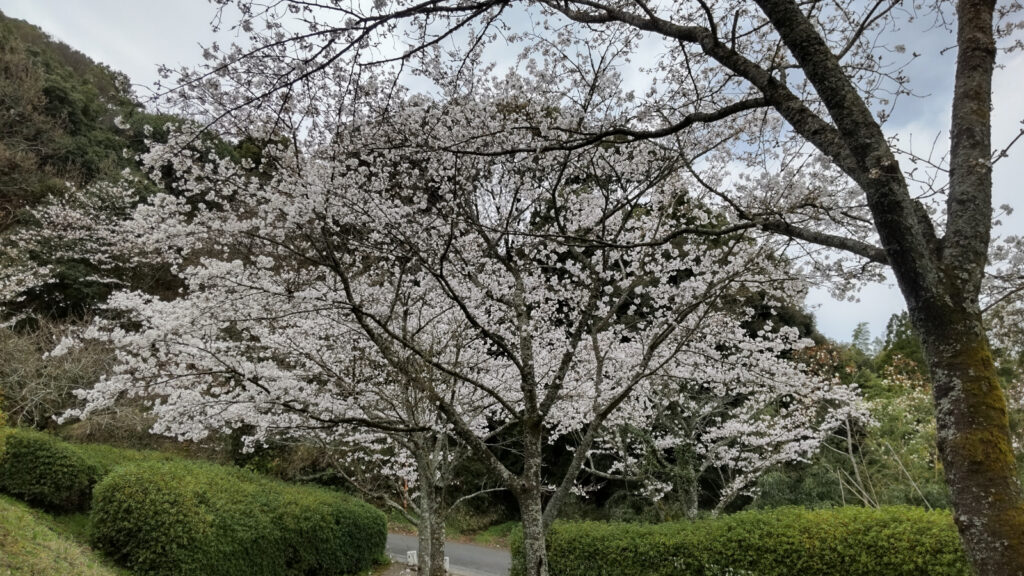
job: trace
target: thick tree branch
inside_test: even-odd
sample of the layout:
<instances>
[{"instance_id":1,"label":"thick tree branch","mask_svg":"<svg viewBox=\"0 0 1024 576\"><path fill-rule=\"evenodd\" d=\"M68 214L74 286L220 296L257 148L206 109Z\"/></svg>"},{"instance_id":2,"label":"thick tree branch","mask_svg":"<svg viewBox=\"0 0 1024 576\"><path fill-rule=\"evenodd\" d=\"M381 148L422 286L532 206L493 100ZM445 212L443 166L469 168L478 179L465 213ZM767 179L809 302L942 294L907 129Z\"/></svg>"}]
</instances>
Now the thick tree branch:
<instances>
[{"instance_id":1,"label":"thick tree branch","mask_svg":"<svg viewBox=\"0 0 1024 576\"><path fill-rule=\"evenodd\" d=\"M878 264L889 265L889 259L884 250L871 244L850 238L799 227L791 224L782 219L772 219L759 222L756 225L763 230L776 233L787 237L845 251L856 255Z\"/></svg>"},{"instance_id":2,"label":"thick tree branch","mask_svg":"<svg viewBox=\"0 0 1024 576\"><path fill-rule=\"evenodd\" d=\"M491 150L447 146L441 149L452 153L482 156L503 156L514 153L529 153L579 150L604 142L622 143L656 139L672 135L698 124L708 124L724 120L737 114L770 106L765 98L756 97L738 101L709 112L694 112L674 123L660 128L648 129L637 129L622 126L591 133L572 131L562 128L553 128L551 132L566 134L566 139L541 146L511 148L507 147ZM474 136L472 140L487 140L505 131L493 132ZM521 126L512 129L528 131L537 130L532 126ZM465 140L462 144L470 142Z\"/></svg>"},{"instance_id":3,"label":"thick tree branch","mask_svg":"<svg viewBox=\"0 0 1024 576\"><path fill-rule=\"evenodd\" d=\"M794 0L756 0L771 22L824 103L854 159L854 168L838 164L864 191L881 241L910 309L914 310L919 304L941 302L943 281L933 242L934 233L922 226L919 213L910 197L904 177L880 127L838 60L811 21ZM799 124L793 124L799 133L804 134Z\"/></svg>"},{"instance_id":4,"label":"thick tree branch","mask_svg":"<svg viewBox=\"0 0 1024 576\"><path fill-rule=\"evenodd\" d=\"M957 10L960 21L958 29L958 51L952 110L949 193L947 203L946 249L943 254L944 263L957 269L960 273L949 279L957 284L960 292L974 302L979 294L990 241L992 213L992 164L991 133L992 77L996 54L993 26L994 0L961 0Z\"/></svg>"}]
</instances>

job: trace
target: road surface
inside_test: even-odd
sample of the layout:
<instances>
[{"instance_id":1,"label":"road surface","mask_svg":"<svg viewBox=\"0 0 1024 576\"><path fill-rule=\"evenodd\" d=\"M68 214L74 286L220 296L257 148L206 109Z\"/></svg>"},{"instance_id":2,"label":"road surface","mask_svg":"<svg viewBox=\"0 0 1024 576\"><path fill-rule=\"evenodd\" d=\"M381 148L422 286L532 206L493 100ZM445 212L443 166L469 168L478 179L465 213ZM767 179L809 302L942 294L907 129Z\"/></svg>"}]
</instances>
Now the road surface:
<instances>
[{"instance_id":1,"label":"road surface","mask_svg":"<svg viewBox=\"0 0 1024 576\"><path fill-rule=\"evenodd\" d=\"M460 576L508 576L510 557L508 550L452 542L446 542L446 554L449 558L451 573ZM404 564L406 560L406 553L417 549L417 536L394 534L389 534L387 538L387 551L394 562Z\"/></svg>"}]
</instances>

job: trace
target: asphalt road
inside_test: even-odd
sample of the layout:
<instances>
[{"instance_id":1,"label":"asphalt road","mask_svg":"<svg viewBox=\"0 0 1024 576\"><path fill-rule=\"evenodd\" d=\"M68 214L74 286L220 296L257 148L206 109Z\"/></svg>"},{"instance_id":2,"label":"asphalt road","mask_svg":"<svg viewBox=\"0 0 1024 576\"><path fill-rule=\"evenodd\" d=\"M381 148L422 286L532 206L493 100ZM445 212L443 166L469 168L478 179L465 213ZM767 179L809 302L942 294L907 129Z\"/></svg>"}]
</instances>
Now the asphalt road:
<instances>
[{"instance_id":1,"label":"asphalt road","mask_svg":"<svg viewBox=\"0 0 1024 576\"><path fill-rule=\"evenodd\" d=\"M446 542L446 554L449 558L451 573L460 576L507 576L510 564L510 556L507 550L450 542ZM406 560L406 552L417 549L417 538L413 536L397 534L389 534L387 540L387 551L394 562L404 564Z\"/></svg>"}]
</instances>

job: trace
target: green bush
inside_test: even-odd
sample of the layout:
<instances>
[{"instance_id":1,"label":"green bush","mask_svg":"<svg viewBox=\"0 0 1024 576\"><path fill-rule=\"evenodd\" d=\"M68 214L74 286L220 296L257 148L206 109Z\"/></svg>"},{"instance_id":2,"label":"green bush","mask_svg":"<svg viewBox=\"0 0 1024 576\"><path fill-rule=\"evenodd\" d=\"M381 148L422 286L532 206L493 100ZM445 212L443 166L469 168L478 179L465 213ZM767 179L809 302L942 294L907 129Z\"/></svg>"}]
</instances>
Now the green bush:
<instances>
[{"instance_id":1,"label":"green bush","mask_svg":"<svg viewBox=\"0 0 1024 576\"><path fill-rule=\"evenodd\" d=\"M967 576L970 572L950 514L908 507L873 509L847 507L828 510L785 508L768 511L750 511L713 519L655 525L587 522L555 523L548 535L547 544L551 576L669 576L755 575L760 576L870 576ZM514 534L512 544L512 576L524 574L522 533Z\"/></svg>"},{"instance_id":2,"label":"green bush","mask_svg":"<svg viewBox=\"0 0 1024 576\"><path fill-rule=\"evenodd\" d=\"M54 511L75 511L84 509L88 506L92 486L99 477L99 468L75 451L73 446L42 432L18 429L6 433L0 465L0 491L36 506Z\"/></svg>"},{"instance_id":3,"label":"green bush","mask_svg":"<svg viewBox=\"0 0 1024 576\"><path fill-rule=\"evenodd\" d=\"M70 443L74 450L97 468L99 476L98 480L104 477L119 466L151 461L174 461L181 460L181 457L171 454L150 450L139 450L120 448L103 444L86 444Z\"/></svg>"},{"instance_id":4,"label":"green bush","mask_svg":"<svg viewBox=\"0 0 1024 576\"><path fill-rule=\"evenodd\" d=\"M174 459L174 457L156 452L130 450L101 445L71 444L45 433L26 429L8 429L0 435L0 492L16 497L33 505L53 511L69 512L87 510L91 497L92 488L103 477L119 465L141 461Z\"/></svg>"},{"instance_id":5,"label":"green bush","mask_svg":"<svg viewBox=\"0 0 1024 576\"><path fill-rule=\"evenodd\" d=\"M240 469L190 462L147 462L116 469L95 488L91 514L93 544L137 574L148 575L260 576L283 575L309 576L351 574L370 567L383 553L387 529L383 514L362 502L322 489L287 485Z\"/></svg>"},{"instance_id":6,"label":"green bush","mask_svg":"<svg viewBox=\"0 0 1024 576\"><path fill-rule=\"evenodd\" d=\"M2 461L5 452L6 440L8 436L14 433L14 429L0 425L0 461Z\"/></svg>"}]
</instances>

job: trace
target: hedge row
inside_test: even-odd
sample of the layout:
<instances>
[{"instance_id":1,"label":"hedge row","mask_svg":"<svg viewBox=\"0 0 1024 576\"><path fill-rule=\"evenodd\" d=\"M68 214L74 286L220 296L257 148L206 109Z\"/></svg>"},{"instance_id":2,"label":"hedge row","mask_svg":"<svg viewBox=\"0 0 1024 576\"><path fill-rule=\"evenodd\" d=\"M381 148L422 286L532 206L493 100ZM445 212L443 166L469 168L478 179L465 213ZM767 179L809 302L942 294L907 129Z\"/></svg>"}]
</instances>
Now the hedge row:
<instances>
[{"instance_id":1,"label":"hedge row","mask_svg":"<svg viewBox=\"0 0 1024 576\"><path fill-rule=\"evenodd\" d=\"M146 462L116 469L95 487L91 514L93 545L139 575L270 576L285 575L308 576L352 574L370 567L384 554L387 527L383 514L363 502L327 490L281 483L243 470L193 462Z\"/></svg>"},{"instance_id":2,"label":"hedge row","mask_svg":"<svg viewBox=\"0 0 1024 576\"><path fill-rule=\"evenodd\" d=\"M554 524L546 541L551 576L721 576L728 575L787 576L967 576L970 572L950 513L907 507L891 507L878 510L850 507L824 510L796 508L743 512L721 518L655 525L586 522ZM512 576L525 574L521 531L512 538Z\"/></svg>"},{"instance_id":3,"label":"hedge row","mask_svg":"<svg viewBox=\"0 0 1024 576\"><path fill-rule=\"evenodd\" d=\"M117 466L132 462L173 459L173 456L154 452L121 449L99 445L82 445L65 442L45 433L24 429L2 429L0 433L0 491L37 507L59 512L85 511L88 507L93 486Z\"/></svg>"}]
</instances>

